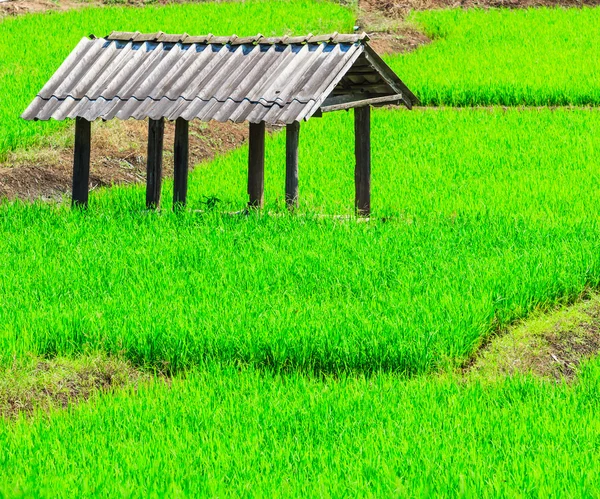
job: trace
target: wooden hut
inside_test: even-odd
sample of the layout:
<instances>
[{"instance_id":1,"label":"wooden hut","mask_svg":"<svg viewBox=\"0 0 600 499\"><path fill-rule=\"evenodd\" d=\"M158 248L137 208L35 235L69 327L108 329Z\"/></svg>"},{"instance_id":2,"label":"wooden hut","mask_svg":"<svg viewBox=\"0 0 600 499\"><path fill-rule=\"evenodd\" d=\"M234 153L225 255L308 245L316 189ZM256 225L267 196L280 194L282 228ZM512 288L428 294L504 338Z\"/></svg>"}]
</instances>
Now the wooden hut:
<instances>
[{"instance_id":1,"label":"wooden hut","mask_svg":"<svg viewBox=\"0 0 600 499\"><path fill-rule=\"evenodd\" d=\"M265 124L286 125L286 202L293 207L298 201L298 149L300 122L327 112L354 108L355 121L356 189L355 205L358 215L370 214L370 107L401 103L410 109L418 100L368 44L369 39L366 34L284 37L280 38L195 36L158 33L114 32L105 38L83 38L21 116L26 120L76 119L72 205L87 205L91 139L91 121L98 119L149 119L146 204L150 208L160 205L164 119L176 121L174 152L174 204L179 205L186 203L188 168L188 122L193 119L241 122L250 122L248 178L249 205L259 207L263 206L265 133Z\"/></svg>"}]
</instances>

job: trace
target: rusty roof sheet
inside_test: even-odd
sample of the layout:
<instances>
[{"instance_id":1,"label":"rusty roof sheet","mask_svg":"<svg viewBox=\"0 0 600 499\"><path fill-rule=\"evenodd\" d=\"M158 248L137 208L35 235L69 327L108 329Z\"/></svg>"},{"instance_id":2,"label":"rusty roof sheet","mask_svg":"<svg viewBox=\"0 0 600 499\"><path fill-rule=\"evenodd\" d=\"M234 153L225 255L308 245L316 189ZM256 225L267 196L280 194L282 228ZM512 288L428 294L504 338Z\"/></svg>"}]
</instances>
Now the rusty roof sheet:
<instances>
[{"instance_id":1,"label":"rusty roof sheet","mask_svg":"<svg viewBox=\"0 0 600 499\"><path fill-rule=\"evenodd\" d=\"M366 34L346 35L335 34L316 36L266 38L261 35L247 38L179 35L114 32L106 38L83 38L21 116L25 119L45 120L81 117L90 121L97 119L162 118L173 120L177 118L258 123L285 124L310 118L319 108L365 51L368 38ZM388 94L410 93L403 84L397 88L390 88ZM390 86L389 76L380 78L384 85ZM395 81L402 83L392 72Z\"/></svg>"}]
</instances>

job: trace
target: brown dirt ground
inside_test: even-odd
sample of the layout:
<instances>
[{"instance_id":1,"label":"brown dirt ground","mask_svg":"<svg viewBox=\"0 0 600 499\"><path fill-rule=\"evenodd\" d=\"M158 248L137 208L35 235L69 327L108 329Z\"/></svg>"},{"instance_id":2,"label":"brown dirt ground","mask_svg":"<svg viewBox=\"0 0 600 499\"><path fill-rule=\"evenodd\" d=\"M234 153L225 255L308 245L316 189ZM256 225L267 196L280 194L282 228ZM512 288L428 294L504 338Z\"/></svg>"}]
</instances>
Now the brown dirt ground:
<instances>
[{"instance_id":1,"label":"brown dirt ground","mask_svg":"<svg viewBox=\"0 0 600 499\"><path fill-rule=\"evenodd\" d=\"M92 133L92 147L90 175L90 189L117 184L141 182L145 181L147 121L128 120L123 122L116 121L104 123L100 122L94 123ZM71 189L72 163L72 147L68 146L47 147L12 153L4 164L0 164L0 198L33 200L37 199L50 200L59 200ZM191 122L190 127L190 164L194 165L212 158L216 155L238 147L247 140L247 126L240 124ZM163 173L166 177L173 172L173 161L172 148L174 137L174 123L166 122L165 128ZM72 127L64 133L73 134Z\"/></svg>"},{"instance_id":2,"label":"brown dirt ground","mask_svg":"<svg viewBox=\"0 0 600 499\"><path fill-rule=\"evenodd\" d=\"M550 375L558 380L563 379L572 380L576 375L581 362L596 355L600 352L600 310L596 309L589 312L589 320L583 321L578 325L579 332L573 329L562 331L557 327L543 337L548 347L549 355L552 360L548 361L549 365L538 367L543 374Z\"/></svg>"},{"instance_id":3,"label":"brown dirt ground","mask_svg":"<svg viewBox=\"0 0 600 499\"><path fill-rule=\"evenodd\" d=\"M96 394L110 392L118 389L131 388L136 389L140 384L150 381L150 375L137 369L126 361L120 359L100 356L89 356L76 359L58 358L53 359L33 358L17 361L10 367L0 369L0 418L14 419L22 415L31 416L38 410L47 411L58 408L65 408L89 399ZM159 374L159 379L169 383L169 379Z\"/></svg>"},{"instance_id":4,"label":"brown dirt ground","mask_svg":"<svg viewBox=\"0 0 600 499\"><path fill-rule=\"evenodd\" d=\"M402 27L388 31L369 32L371 39L370 44L373 49L380 54L406 53L415 50L422 45L428 44L431 40L427 36L416 29L409 26L402 26Z\"/></svg>"},{"instance_id":5,"label":"brown dirt ground","mask_svg":"<svg viewBox=\"0 0 600 499\"><path fill-rule=\"evenodd\" d=\"M579 302L571 306L542 314L534 314L523 322L510 327L505 331L500 331L481 347L477 353L463 368L464 374L477 378L492 379L500 379L517 374L532 374L540 378L558 382L575 380L582 362L599 354L600 350L600 295L585 293Z\"/></svg>"},{"instance_id":6,"label":"brown dirt ground","mask_svg":"<svg viewBox=\"0 0 600 499\"><path fill-rule=\"evenodd\" d=\"M101 2L93 0L88 1L66 0L61 0L56 2L49 0L0 0L0 18L9 15L19 15L31 13L39 13L51 10L61 11L84 7L101 5Z\"/></svg>"},{"instance_id":7,"label":"brown dirt ground","mask_svg":"<svg viewBox=\"0 0 600 499\"><path fill-rule=\"evenodd\" d=\"M374 10L382 13L388 17L397 18L402 18L411 10L425 10L447 8L470 8L474 7L483 8L493 8L497 7L512 8L549 7L560 6L567 7L595 6L600 5L600 0L359 0L359 4L361 9L368 12Z\"/></svg>"},{"instance_id":8,"label":"brown dirt ground","mask_svg":"<svg viewBox=\"0 0 600 499\"><path fill-rule=\"evenodd\" d=\"M149 4L163 4L208 1L206 0L0 0L0 17L7 15L18 15L30 13L38 13L48 11L58 11L95 6L112 5L143 6ZM237 1L235 0L210 0L213 1Z\"/></svg>"}]
</instances>

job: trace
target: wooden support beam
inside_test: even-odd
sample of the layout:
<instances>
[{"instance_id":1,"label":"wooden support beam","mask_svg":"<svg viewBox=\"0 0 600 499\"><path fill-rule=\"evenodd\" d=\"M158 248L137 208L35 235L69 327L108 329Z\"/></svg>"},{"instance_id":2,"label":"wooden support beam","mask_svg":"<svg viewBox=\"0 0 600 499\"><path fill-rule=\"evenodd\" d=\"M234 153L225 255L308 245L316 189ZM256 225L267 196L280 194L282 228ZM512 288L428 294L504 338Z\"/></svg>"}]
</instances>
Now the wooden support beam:
<instances>
[{"instance_id":1,"label":"wooden support beam","mask_svg":"<svg viewBox=\"0 0 600 499\"><path fill-rule=\"evenodd\" d=\"M344 96L328 98L320 108L323 113L344 110L372 105L378 106L389 104L396 104L403 100L402 95L397 94L371 98L366 98L355 95Z\"/></svg>"},{"instance_id":2,"label":"wooden support beam","mask_svg":"<svg viewBox=\"0 0 600 499\"><path fill-rule=\"evenodd\" d=\"M91 122L77 116L75 127L75 134L74 157L72 187L72 207L80 206L81 207L87 207L88 203L89 191L90 155L91 149Z\"/></svg>"},{"instance_id":3,"label":"wooden support beam","mask_svg":"<svg viewBox=\"0 0 600 499\"><path fill-rule=\"evenodd\" d=\"M186 206L188 180L189 162L189 122L181 118L177 118L175 128L174 151L174 179L173 202L173 210Z\"/></svg>"},{"instance_id":4,"label":"wooden support beam","mask_svg":"<svg viewBox=\"0 0 600 499\"><path fill-rule=\"evenodd\" d=\"M370 127L370 107L367 106L354 109L355 125L355 156L356 160L355 173L355 209L358 216L370 216L370 186L371 164Z\"/></svg>"},{"instance_id":5,"label":"wooden support beam","mask_svg":"<svg viewBox=\"0 0 600 499\"><path fill-rule=\"evenodd\" d=\"M398 77L372 48L366 45L364 54L368 63L372 65L379 73L384 81L399 94L403 95L403 101L409 110L415 105L419 103L418 99L412 92Z\"/></svg>"},{"instance_id":6,"label":"wooden support beam","mask_svg":"<svg viewBox=\"0 0 600 499\"><path fill-rule=\"evenodd\" d=\"M300 123L296 121L286 126L286 180L285 197L288 208L295 209L298 204L298 153L299 141Z\"/></svg>"},{"instance_id":7,"label":"wooden support beam","mask_svg":"<svg viewBox=\"0 0 600 499\"><path fill-rule=\"evenodd\" d=\"M248 181L249 207L253 207L262 208L264 201L264 167L265 145L265 122L258 123L250 123L249 146Z\"/></svg>"},{"instance_id":8,"label":"wooden support beam","mask_svg":"<svg viewBox=\"0 0 600 499\"><path fill-rule=\"evenodd\" d=\"M147 209L156 209L160 207L160 202L162 175L163 143L164 139L164 118L157 120L149 119L147 167L146 204Z\"/></svg>"}]
</instances>

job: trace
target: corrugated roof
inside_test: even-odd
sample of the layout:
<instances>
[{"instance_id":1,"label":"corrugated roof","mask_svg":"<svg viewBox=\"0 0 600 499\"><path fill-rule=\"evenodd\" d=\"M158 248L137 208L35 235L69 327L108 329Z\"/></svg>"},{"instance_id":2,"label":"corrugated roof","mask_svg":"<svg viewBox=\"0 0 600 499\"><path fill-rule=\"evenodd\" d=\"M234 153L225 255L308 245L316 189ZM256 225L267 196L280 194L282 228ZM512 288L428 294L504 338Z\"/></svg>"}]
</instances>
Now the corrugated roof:
<instances>
[{"instance_id":1,"label":"corrugated roof","mask_svg":"<svg viewBox=\"0 0 600 499\"><path fill-rule=\"evenodd\" d=\"M393 72L368 47L366 34L267 38L260 35L247 38L177 35L114 32L106 38L83 38L23 114L22 118L43 120L81 117L90 121L95 119L162 118L173 120L177 118L258 123L285 124L310 118L330 95L339 101L386 95L402 96L408 107L416 99Z\"/></svg>"}]
</instances>

